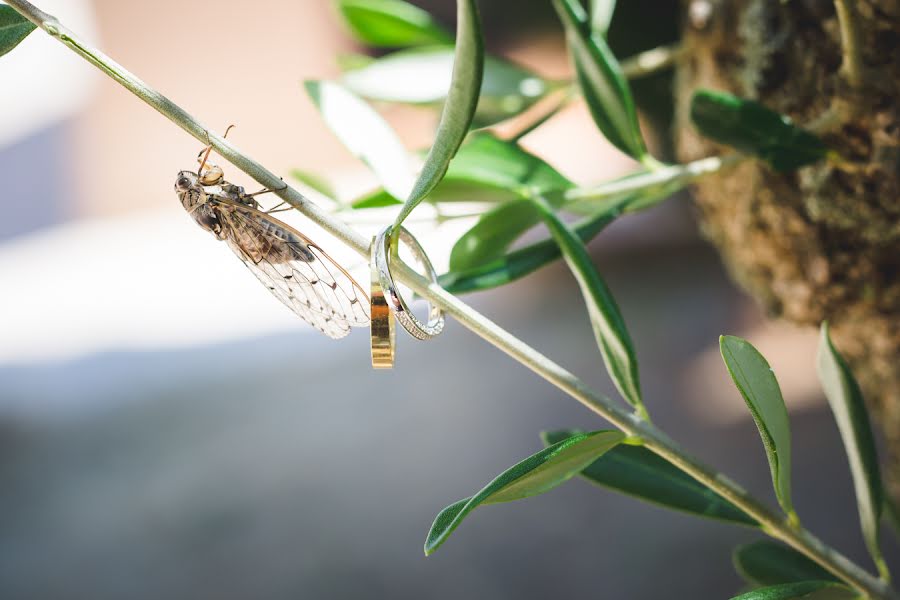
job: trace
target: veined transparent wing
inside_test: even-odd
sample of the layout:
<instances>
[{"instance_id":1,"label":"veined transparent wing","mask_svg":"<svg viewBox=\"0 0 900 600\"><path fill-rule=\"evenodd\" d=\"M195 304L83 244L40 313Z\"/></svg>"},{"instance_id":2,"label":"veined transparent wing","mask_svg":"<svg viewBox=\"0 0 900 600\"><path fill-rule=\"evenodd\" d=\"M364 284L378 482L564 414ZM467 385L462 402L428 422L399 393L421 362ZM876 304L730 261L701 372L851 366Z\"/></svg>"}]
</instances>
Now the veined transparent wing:
<instances>
[{"instance_id":1,"label":"veined transparent wing","mask_svg":"<svg viewBox=\"0 0 900 600\"><path fill-rule=\"evenodd\" d=\"M227 232L226 242L249 269L278 299L303 319L330 337L338 339L348 335L351 326L367 326L370 321L368 296L360 285L319 247L292 227L257 209L221 197L210 200L218 207L223 226Z\"/></svg>"}]
</instances>

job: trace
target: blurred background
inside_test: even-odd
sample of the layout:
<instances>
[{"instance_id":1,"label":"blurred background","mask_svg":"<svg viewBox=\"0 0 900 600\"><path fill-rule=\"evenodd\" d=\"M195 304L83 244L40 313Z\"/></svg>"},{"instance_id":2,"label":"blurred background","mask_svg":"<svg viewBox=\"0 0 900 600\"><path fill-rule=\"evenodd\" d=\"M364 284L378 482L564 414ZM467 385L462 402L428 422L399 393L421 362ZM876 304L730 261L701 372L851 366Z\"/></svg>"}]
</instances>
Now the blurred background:
<instances>
[{"instance_id":1,"label":"blurred background","mask_svg":"<svg viewBox=\"0 0 900 600\"><path fill-rule=\"evenodd\" d=\"M400 335L396 370L372 372L365 329L336 344L306 326L264 291L224 246L195 226L171 191L177 171L194 166L198 143L40 31L0 61L0 169L4 213L0 223L0 598L59 598L538 598L583 595L608 598L729 597L742 587L728 556L733 545L754 539L754 533L671 513L574 481L547 495L474 513L435 557L423 558L422 543L434 516L446 505L472 493L504 469L540 448L538 431L565 427L600 428L604 424L561 393L452 322L442 337L422 347ZM728 281L716 256L695 231L688 198L678 198L650 212L620 221L591 246L601 271L616 294L637 346L646 398L657 423L689 448L764 498L771 499L769 472L755 428L717 355L720 332L746 336L770 359L791 410L795 436L795 502L808 527L866 565L844 453L813 373L816 333L769 322ZM116 2L112 0L40 0L39 5L217 131L237 123L230 137L243 150L279 174L297 167L352 185L371 183L370 175L333 138L302 91L302 80L336 76L335 57L356 48L329 1ZM576 286L563 265L555 265L513 286L468 298L473 305L601 390L612 394ZM550 3L482 2L490 48L551 77L566 77L570 68ZM597 183L633 167L598 135L584 107L575 104L524 143L579 183ZM620 57L675 39L678 28L676 0L620 2L610 40ZM668 82L666 76L644 81L636 88L659 156L668 153ZM390 110L386 113L411 148L428 144L435 124L432 112ZM414 228L439 266L465 222L455 228ZM421 2L452 28L452 1ZM317 233L320 244L358 269L360 262ZM257 187L226 165L229 180ZM301 218L287 220L310 232Z\"/></svg>"}]
</instances>

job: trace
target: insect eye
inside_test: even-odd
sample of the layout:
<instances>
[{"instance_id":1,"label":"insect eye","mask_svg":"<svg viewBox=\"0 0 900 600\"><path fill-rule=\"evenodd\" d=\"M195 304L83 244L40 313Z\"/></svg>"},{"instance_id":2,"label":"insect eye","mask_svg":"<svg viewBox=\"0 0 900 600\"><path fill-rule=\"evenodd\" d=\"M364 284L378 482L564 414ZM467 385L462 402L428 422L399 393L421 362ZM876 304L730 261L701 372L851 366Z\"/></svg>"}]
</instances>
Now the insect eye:
<instances>
[{"instance_id":1,"label":"insect eye","mask_svg":"<svg viewBox=\"0 0 900 600\"><path fill-rule=\"evenodd\" d=\"M176 188L181 191L187 191L191 186L191 181L187 177L181 176L176 181Z\"/></svg>"}]
</instances>

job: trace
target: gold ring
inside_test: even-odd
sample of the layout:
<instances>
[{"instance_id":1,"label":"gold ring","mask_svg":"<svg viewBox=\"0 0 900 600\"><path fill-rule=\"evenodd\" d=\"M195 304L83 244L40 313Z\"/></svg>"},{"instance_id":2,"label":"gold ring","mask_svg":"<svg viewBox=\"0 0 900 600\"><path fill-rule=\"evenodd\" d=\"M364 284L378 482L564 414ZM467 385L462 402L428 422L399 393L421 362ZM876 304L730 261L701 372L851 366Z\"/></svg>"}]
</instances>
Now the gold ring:
<instances>
[{"instance_id":1,"label":"gold ring","mask_svg":"<svg viewBox=\"0 0 900 600\"><path fill-rule=\"evenodd\" d=\"M376 369L390 369L394 367L396 338L395 329L395 318L392 311L389 307L381 285L376 266L376 246L374 238L370 251L371 261L370 305L371 351L372 366Z\"/></svg>"}]
</instances>

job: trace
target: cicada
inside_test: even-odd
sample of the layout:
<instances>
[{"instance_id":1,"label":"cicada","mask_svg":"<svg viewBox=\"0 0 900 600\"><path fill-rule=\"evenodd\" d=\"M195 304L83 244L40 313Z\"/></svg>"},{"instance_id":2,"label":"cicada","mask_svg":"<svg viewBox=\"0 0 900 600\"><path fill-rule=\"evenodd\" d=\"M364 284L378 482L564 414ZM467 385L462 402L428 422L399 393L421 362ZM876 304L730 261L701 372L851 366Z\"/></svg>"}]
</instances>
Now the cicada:
<instances>
[{"instance_id":1,"label":"cicada","mask_svg":"<svg viewBox=\"0 0 900 600\"><path fill-rule=\"evenodd\" d=\"M369 296L350 274L309 238L264 210L254 197L269 190L251 194L246 193L243 187L226 182L221 167L207 163L210 147L201 152L200 167L197 172L179 171L175 183L175 190L183 206L199 226L213 234L219 240L224 241L265 287L284 304L304 320L331 338L338 339L347 335L353 326L369 326Z\"/></svg>"}]
</instances>

